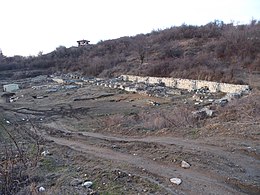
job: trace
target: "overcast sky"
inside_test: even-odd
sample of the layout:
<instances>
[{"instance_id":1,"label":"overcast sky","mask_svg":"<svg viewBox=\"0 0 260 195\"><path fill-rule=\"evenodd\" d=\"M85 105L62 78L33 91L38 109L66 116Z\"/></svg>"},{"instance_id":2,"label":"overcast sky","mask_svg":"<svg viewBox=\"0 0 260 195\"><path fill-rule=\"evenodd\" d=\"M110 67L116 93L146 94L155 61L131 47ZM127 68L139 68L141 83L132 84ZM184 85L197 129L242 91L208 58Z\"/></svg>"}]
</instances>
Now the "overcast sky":
<instances>
[{"instance_id":1,"label":"overcast sky","mask_svg":"<svg viewBox=\"0 0 260 195\"><path fill-rule=\"evenodd\" d=\"M44 54L50 52L60 45L68 47L77 46L76 40L87 39L94 45L97 41L118 38L124 36L130 36L142 33L147 33L153 30L162 29L174 26L178 26L184 23L195 25L203 25L217 19L228 23L232 21L243 23L249 23L252 18L260 20L260 0L0 0L0 48L5 56L21 55L25 56L36 55L42 50Z\"/></svg>"}]
</instances>

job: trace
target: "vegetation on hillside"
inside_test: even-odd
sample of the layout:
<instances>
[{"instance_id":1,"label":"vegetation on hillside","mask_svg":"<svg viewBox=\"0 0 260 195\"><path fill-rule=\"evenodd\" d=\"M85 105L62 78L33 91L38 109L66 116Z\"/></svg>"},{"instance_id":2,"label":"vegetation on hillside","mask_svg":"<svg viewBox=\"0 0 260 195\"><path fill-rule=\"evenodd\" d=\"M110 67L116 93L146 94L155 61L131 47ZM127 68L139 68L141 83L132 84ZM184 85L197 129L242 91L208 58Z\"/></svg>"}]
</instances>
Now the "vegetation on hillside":
<instances>
[{"instance_id":1,"label":"vegetation on hillside","mask_svg":"<svg viewBox=\"0 0 260 195\"><path fill-rule=\"evenodd\" d=\"M260 21L252 20L250 24L244 25L225 24L220 21L211 22L203 26L195 26L183 24L182 26L169 28L164 30L153 31L147 34L140 34L133 37L123 37L113 40L101 41L97 44L79 48L75 47L68 48L61 46L54 51L50 53L43 55L25 57L19 56L7 57L0 53L0 74L3 76L23 77L34 76L41 74L48 74L58 72L78 71L85 75L90 76L108 77L115 76L122 74L130 74L156 76L168 76L195 79L213 80L222 82L243 83L247 81L244 77L255 71L260 71ZM14 73L23 69L23 74Z\"/></svg>"}]
</instances>

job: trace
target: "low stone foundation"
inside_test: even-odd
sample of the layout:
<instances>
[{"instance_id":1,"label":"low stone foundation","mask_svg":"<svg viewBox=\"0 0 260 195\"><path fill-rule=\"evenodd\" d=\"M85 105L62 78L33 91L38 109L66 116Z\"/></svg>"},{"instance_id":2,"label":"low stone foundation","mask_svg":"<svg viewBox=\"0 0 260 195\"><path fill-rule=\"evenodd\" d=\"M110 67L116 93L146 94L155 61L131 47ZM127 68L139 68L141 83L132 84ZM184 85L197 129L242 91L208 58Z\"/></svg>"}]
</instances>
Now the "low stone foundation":
<instances>
[{"instance_id":1,"label":"low stone foundation","mask_svg":"<svg viewBox=\"0 0 260 195\"><path fill-rule=\"evenodd\" d=\"M122 79L125 81L139 82L143 82L149 84L157 84L161 83L165 84L165 86L174 88L190 90L190 91L202 88L203 87L208 87L211 92L215 92L234 93L241 93L249 91L250 89L249 85L240 85L224 83L215 82L202 80L181 79L177 78L163 77L145 77L130 75L121 75Z\"/></svg>"}]
</instances>

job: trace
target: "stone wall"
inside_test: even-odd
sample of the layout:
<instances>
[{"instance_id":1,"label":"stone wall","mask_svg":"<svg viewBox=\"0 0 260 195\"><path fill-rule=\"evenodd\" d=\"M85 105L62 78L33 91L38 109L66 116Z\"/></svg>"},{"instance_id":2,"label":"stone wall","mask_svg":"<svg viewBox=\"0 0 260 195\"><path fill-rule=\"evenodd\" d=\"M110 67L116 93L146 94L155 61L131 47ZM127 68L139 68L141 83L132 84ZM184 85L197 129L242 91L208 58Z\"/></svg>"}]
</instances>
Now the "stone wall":
<instances>
[{"instance_id":1,"label":"stone wall","mask_svg":"<svg viewBox=\"0 0 260 195\"><path fill-rule=\"evenodd\" d=\"M60 84L64 84L66 82L61 78L52 78L53 81L59 83Z\"/></svg>"},{"instance_id":2,"label":"stone wall","mask_svg":"<svg viewBox=\"0 0 260 195\"><path fill-rule=\"evenodd\" d=\"M207 86L211 92L216 92L235 93L241 93L245 91L249 91L250 87L247 85L239 85L224 83L215 82L202 80L181 79L177 78L161 77L143 77L131 75L123 75L121 76L124 81L141 82L153 84L165 83L165 86L174 88L190 90L195 90Z\"/></svg>"}]
</instances>

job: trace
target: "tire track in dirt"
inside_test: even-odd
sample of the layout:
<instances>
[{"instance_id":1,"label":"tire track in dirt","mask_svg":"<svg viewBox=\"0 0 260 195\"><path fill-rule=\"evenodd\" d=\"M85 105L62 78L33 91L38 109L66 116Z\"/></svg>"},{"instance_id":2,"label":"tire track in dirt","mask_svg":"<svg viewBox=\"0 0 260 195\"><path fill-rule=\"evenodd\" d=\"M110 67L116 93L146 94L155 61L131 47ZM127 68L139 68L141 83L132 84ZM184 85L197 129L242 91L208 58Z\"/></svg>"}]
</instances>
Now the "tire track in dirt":
<instances>
[{"instance_id":1,"label":"tire track in dirt","mask_svg":"<svg viewBox=\"0 0 260 195\"><path fill-rule=\"evenodd\" d=\"M90 144L86 141L80 141L53 136L48 135L45 131L40 133L45 137L45 139L52 141L59 145L66 146L77 151L95 156L99 158L110 160L120 163L126 163L145 170L153 175L163 179L165 184L171 186L172 192L170 193L176 194L174 187L177 187L178 191L177 194L187 193L192 194L203 194L207 193L206 191L210 190L210 192L217 194L243 194L239 189L235 189L231 186L227 184L223 180L216 176L209 174L203 170L198 172L198 170L187 169L183 169L173 164L169 164L156 162L146 158L142 156L135 156L128 154L112 150L113 149L103 148ZM93 133L82 132L83 136L87 136L100 139L122 141L133 141L154 142L168 144L180 144L180 140L173 142L166 139L154 138L150 137L144 138L122 138ZM179 186L174 186L170 184L169 179L173 177L180 177L184 182ZM186 145L186 142L182 142L181 145ZM65 132L74 134L66 130Z\"/></svg>"},{"instance_id":2,"label":"tire track in dirt","mask_svg":"<svg viewBox=\"0 0 260 195\"><path fill-rule=\"evenodd\" d=\"M176 146L181 147L185 150L189 150L193 153L200 152L205 152L213 154L214 156L218 156L224 159L228 159L230 162L234 162L238 167L242 167L250 177L260 177L260 161L258 156L254 157L241 153L235 153L230 151L226 151L226 148L221 147L207 144L198 140L186 140L182 138L170 137L165 137L161 136L157 137L153 136L148 136L140 138L127 137L106 135L100 133L86 132L74 132L64 128L58 130L66 133L73 134L73 133L84 136L90 138L98 139L107 141L120 142L136 142L153 143L167 145L172 145ZM57 125L54 123L50 123L52 124L48 124L48 127L53 127L51 128L57 129Z\"/></svg>"}]
</instances>

